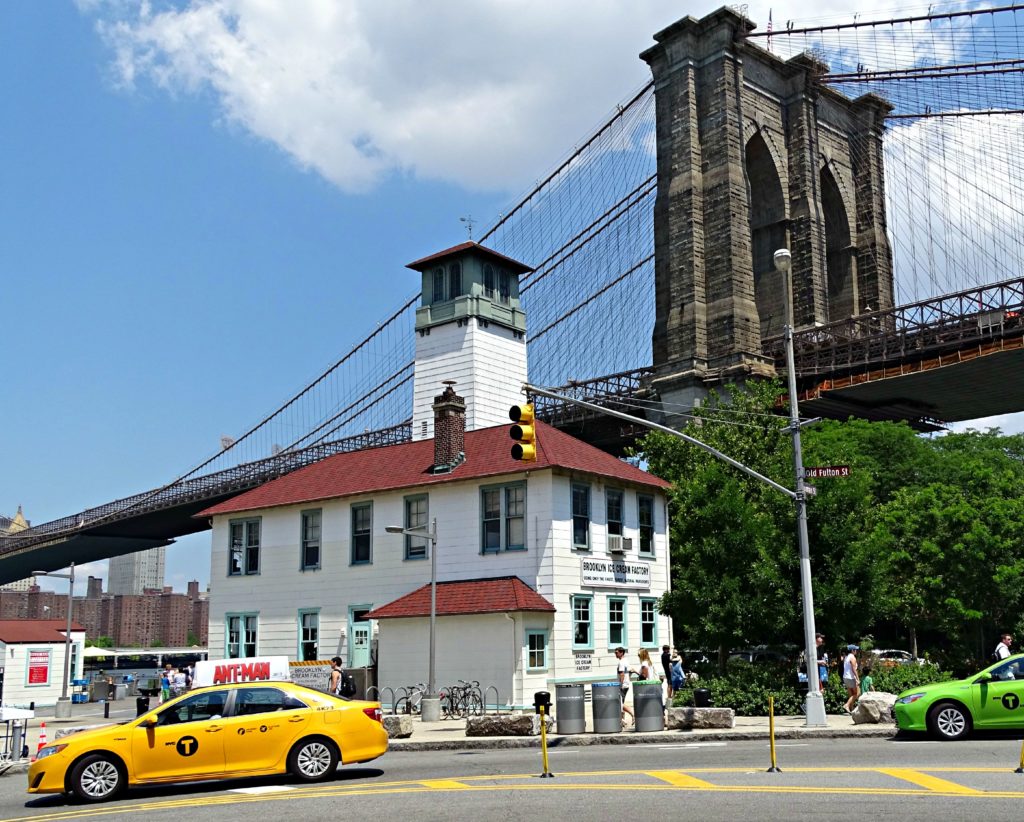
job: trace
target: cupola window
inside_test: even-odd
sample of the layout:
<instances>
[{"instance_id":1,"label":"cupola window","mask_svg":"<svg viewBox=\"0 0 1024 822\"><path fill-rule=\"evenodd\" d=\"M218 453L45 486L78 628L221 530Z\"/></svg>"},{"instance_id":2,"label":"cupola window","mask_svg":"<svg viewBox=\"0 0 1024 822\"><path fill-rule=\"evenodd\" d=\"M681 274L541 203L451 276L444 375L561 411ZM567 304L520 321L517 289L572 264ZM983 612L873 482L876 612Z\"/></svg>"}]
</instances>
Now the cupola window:
<instances>
[{"instance_id":1,"label":"cupola window","mask_svg":"<svg viewBox=\"0 0 1024 822\"><path fill-rule=\"evenodd\" d=\"M449 299L454 299L462 294L462 278L461 265L458 263L452 263L449 267Z\"/></svg>"},{"instance_id":2,"label":"cupola window","mask_svg":"<svg viewBox=\"0 0 1024 822\"><path fill-rule=\"evenodd\" d=\"M433 293L432 302L440 302L444 300L444 287L445 283L444 276L444 268L437 268L433 270L432 279L432 289Z\"/></svg>"},{"instance_id":3,"label":"cupola window","mask_svg":"<svg viewBox=\"0 0 1024 822\"><path fill-rule=\"evenodd\" d=\"M493 267L486 263L483 268L484 288L484 296L490 299L493 299L495 295L495 273Z\"/></svg>"}]
</instances>

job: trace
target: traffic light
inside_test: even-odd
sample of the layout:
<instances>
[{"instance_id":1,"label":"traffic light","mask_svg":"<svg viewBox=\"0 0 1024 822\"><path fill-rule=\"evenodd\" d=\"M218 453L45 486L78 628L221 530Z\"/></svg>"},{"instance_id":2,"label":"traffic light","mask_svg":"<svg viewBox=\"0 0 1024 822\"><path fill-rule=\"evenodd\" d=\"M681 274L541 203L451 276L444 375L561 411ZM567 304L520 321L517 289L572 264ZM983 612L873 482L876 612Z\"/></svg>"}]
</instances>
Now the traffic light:
<instances>
[{"instance_id":1,"label":"traffic light","mask_svg":"<svg viewBox=\"0 0 1024 822\"><path fill-rule=\"evenodd\" d=\"M528 403L522 406L511 406L509 413L510 419L515 423L510 430L510 437L517 442L511 448L511 454L514 459L524 461L536 461L536 436L534 408L533 403Z\"/></svg>"}]
</instances>

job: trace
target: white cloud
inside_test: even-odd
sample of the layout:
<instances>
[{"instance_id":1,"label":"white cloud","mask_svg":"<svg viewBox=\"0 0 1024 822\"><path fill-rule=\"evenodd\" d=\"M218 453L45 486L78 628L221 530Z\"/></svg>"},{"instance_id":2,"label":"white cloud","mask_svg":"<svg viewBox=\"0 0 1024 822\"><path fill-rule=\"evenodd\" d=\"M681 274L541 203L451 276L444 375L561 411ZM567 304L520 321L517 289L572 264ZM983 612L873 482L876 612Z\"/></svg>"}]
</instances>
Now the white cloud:
<instances>
[{"instance_id":1,"label":"white cloud","mask_svg":"<svg viewBox=\"0 0 1024 822\"><path fill-rule=\"evenodd\" d=\"M127 3L123 0L77 0L82 12L95 16L97 28L114 51L113 65L120 83L129 88L150 83L173 95L212 91L222 118L277 146L301 166L313 170L345 191L366 191L388 174L398 173L486 189L521 189L547 169L621 100L650 77L638 53L653 43L652 34L673 22L675 13L657 0L543 2L539 0L454 0L431 4L406 0L377 3L330 0L193 0L189 3ZM847 2L816 6L818 15L851 8ZM686 11L699 17L720 5L711 0ZM763 27L768 20L766 8L747 12ZM786 6L774 6L776 25L787 17Z\"/></svg>"},{"instance_id":2,"label":"white cloud","mask_svg":"<svg viewBox=\"0 0 1024 822\"><path fill-rule=\"evenodd\" d=\"M970 430L985 431L991 428L999 428L1002 434L1007 435L1024 433L1024 413L1013 413L972 420L964 422L951 424L949 427L951 431L961 433Z\"/></svg>"}]
</instances>

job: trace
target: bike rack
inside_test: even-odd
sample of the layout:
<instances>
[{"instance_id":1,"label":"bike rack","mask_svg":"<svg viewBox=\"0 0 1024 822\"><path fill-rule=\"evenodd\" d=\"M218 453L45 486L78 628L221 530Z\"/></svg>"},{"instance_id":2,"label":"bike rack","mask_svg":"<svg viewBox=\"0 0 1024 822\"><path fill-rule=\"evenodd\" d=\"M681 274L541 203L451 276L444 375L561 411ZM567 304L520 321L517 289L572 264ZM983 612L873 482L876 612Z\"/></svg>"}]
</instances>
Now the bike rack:
<instances>
[{"instance_id":1,"label":"bike rack","mask_svg":"<svg viewBox=\"0 0 1024 822\"><path fill-rule=\"evenodd\" d=\"M375 686L370 686L366 689L365 696L366 701L381 701L379 697L379 689Z\"/></svg>"},{"instance_id":2,"label":"bike rack","mask_svg":"<svg viewBox=\"0 0 1024 822\"><path fill-rule=\"evenodd\" d=\"M497 686L491 685L484 690L484 695L482 699L485 715L488 711L488 705L486 697L492 691L495 693L495 714L500 716L500 696Z\"/></svg>"},{"instance_id":3,"label":"bike rack","mask_svg":"<svg viewBox=\"0 0 1024 822\"><path fill-rule=\"evenodd\" d=\"M407 689L403 687L399 687L398 689L394 689L389 686L387 686L380 690L382 694L386 691L390 692L392 696L391 707L391 715L397 715L397 704L399 700L399 691L404 697L408 697Z\"/></svg>"}]
</instances>

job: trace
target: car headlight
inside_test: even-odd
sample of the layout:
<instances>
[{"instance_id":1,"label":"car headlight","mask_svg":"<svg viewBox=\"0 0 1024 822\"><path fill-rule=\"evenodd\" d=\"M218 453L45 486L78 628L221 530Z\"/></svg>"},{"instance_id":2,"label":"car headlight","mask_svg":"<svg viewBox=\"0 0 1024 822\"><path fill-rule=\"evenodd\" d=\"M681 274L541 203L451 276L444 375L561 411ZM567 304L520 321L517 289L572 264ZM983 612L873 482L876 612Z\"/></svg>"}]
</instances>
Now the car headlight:
<instances>
[{"instance_id":1,"label":"car headlight","mask_svg":"<svg viewBox=\"0 0 1024 822\"><path fill-rule=\"evenodd\" d=\"M57 744L45 747L38 751L35 757L37 761L62 751L67 747L67 744Z\"/></svg>"},{"instance_id":2,"label":"car headlight","mask_svg":"<svg viewBox=\"0 0 1024 822\"><path fill-rule=\"evenodd\" d=\"M926 695L923 693L914 693L908 695L904 697L901 697L896 701L901 704L910 704L924 697Z\"/></svg>"}]
</instances>

